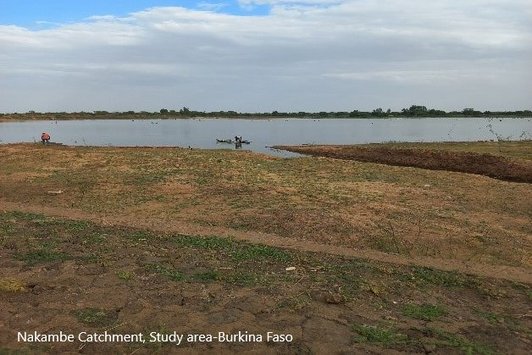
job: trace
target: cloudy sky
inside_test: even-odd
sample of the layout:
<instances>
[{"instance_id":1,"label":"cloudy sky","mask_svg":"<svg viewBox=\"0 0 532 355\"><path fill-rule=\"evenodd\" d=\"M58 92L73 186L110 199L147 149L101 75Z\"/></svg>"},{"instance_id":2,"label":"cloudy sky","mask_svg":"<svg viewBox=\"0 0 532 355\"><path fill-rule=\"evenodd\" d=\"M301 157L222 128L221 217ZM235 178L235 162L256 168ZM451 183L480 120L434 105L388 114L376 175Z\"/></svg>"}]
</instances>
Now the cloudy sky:
<instances>
[{"instance_id":1,"label":"cloudy sky","mask_svg":"<svg viewBox=\"0 0 532 355\"><path fill-rule=\"evenodd\" d=\"M293 111L332 111L371 110L378 107L395 110L415 104L446 110L460 110L468 106L483 110L532 109L532 2L528 0L252 0L227 1L115 0L0 0L0 112L51 111L136 110L157 111L161 108L178 109L185 106L198 111L233 110L244 112Z\"/></svg>"}]
</instances>

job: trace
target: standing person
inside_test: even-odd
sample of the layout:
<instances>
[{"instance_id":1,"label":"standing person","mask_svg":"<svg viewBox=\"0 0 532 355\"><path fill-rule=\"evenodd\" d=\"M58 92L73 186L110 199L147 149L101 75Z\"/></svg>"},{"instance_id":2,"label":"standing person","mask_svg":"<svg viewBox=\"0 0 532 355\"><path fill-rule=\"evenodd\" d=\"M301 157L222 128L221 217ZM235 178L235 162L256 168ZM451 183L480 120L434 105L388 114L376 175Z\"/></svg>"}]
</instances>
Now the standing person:
<instances>
[{"instance_id":1,"label":"standing person","mask_svg":"<svg viewBox=\"0 0 532 355\"><path fill-rule=\"evenodd\" d=\"M41 140L43 144L49 143L50 139L50 135L48 134L49 133L43 132L41 136Z\"/></svg>"}]
</instances>

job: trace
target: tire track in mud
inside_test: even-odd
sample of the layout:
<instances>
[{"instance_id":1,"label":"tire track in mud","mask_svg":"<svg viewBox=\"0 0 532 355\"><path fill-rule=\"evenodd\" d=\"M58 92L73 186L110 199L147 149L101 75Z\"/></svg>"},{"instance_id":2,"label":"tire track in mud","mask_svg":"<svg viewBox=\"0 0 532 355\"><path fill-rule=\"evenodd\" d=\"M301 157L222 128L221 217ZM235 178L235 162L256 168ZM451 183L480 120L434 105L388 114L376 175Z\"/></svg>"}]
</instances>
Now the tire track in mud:
<instances>
[{"instance_id":1,"label":"tire track in mud","mask_svg":"<svg viewBox=\"0 0 532 355\"><path fill-rule=\"evenodd\" d=\"M86 220L103 226L120 227L124 226L150 230L154 232L183 234L187 235L228 237L243 241L306 252L322 253L356 258L404 266L420 266L445 271L457 272L465 274L532 284L532 270L525 268L510 266L482 264L451 259L442 259L427 257L409 257L391 254L369 249L356 249L281 237L270 234L251 232L246 232L220 227L205 227L192 224L184 224L180 222L173 222L143 219L138 216L104 216L71 209L33 205L4 201L0 199L0 212L16 211L42 214L48 216L76 220Z\"/></svg>"}]
</instances>

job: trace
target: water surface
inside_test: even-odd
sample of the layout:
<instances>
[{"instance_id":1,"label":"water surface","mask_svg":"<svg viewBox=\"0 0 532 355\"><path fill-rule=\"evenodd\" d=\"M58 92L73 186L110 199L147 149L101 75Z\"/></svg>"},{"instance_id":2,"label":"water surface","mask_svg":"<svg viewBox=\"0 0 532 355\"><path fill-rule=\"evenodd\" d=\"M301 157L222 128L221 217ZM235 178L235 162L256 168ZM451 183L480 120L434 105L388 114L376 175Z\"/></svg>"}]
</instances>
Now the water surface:
<instances>
[{"instance_id":1,"label":"water surface","mask_svg":"<svg viewBox=\"0 0 532 355\"><path fill-rule=\"evenodd\" d=\"M216 143L216 139L226 139L239 135L253 143L249 145L245 145L241 148L281 156L291 156L292 154L273 151L269 147L274 145L379 143L392 141L403 142L481 141L502 139L509 140L532 139L532 119L498 118L434 118L412 119L403 118L396 119L282 119L260 120L238 119L112 120L33 121L9 122L0 123L0 143L33 142L39 141L41 132L50 132L53 141L69 145L96 146L173 146L212 149L236 149L233 144Z\"/></svg>"}]
</instances>

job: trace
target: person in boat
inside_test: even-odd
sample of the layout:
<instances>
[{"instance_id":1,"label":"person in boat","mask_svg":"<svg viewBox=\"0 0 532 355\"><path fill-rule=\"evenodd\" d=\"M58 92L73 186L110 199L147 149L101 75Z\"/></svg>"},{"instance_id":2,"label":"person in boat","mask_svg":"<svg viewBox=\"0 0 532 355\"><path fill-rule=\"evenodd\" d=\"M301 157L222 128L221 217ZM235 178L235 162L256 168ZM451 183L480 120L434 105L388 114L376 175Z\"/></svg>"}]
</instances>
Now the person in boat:
<instances>
[{"instance_id":1,"label":"person in boat","mask_svg":"<svg viewBox=\"0 0 532 355\"><path fill-rule=\"evenodd\" d=\"M43 144L49 143L50 139L51 138L49 134L45 132L44 131L41 135L41 140Z\"/></svg>"}]
</instances>

